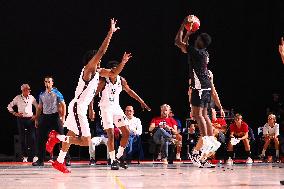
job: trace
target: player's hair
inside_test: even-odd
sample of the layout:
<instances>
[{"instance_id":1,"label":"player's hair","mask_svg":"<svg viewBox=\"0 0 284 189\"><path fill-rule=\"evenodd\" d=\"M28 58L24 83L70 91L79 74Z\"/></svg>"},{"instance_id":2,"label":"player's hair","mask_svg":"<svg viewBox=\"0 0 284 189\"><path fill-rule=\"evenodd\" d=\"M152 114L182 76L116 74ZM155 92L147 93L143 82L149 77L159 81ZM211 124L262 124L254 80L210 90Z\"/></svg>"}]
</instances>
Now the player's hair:
<instances>
[{"instance_id":1,"label":"player's hair","mask_svg":"<svg viewBox=\"0 0 284 189\"><path fill-rule=\"evenodd\" d=\"M165 107L171 109L170 105L166 104L164 104L160 106L161 109Z\"/></svg>"},{"instance_id":2,"label":"player's hair","mask_svg":"<svg viewBox=\"0 0 284 189\"><path fill-rule=\"evenodd\" d=\"M114 60L107 62L106 67L107 69L111 69L118 66L119 64L119 62Z\"/></svg>"},{"instance_id":3,"label":"player's hair","mask_svg":"<svg viewBox=\"0 0 284 189\"><path fill-rule=\"evenodd\" d=\"M97 50L93 50L95 49L91 50L90 50L85 53L83 57L83 64L86 65L94 56L97 52Z\"/></svg>"},{"instance_id":4,"label":"player's hair","mask_svg":"<svg viewBox=\"0 0 284 189\"><path fill-rule=\"evenodd\" d=\"M241 117L243 116L239 113L237 113L236 115L235 113L234 119Z\"/></svg>"},{"instance_id":5,"label":"player's hair","mask_svg":"<svg viewBox=\"0 0 284 189\"><path fill-rule=\"evenodd\" d=\"M204 48L206 48L211 44L212 40L210 35L206 33L203 33L199 35L204 45Z\"/></svg>"},{"instance_id":6,"label":"player's hair","mask_svg":"<svg viewBox=\"0 0 284 189\"><path fill-rule=\"evenodd\" d=\"M44 81L46 78L51 78L54 83L54 79L52 75L45 75L44 77Z\"/></svg>"}]
</instances>

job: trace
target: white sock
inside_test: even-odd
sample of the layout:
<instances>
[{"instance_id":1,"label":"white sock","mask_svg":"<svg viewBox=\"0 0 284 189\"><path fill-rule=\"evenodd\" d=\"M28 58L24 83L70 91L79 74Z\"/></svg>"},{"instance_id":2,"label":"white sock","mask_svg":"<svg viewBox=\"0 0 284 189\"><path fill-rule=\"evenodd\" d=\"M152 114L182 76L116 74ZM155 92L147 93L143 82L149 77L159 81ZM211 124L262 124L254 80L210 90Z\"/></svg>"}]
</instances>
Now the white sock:
<instances>
[{"instance_id":1,"label":"white sock","mask_svg":"<svg viewBox=\"0 0 284 189\"><path fill-rule=\"evenodd\" d=\"M276 157L279 157L279 150L276 150Z\"/></svg>"},{"instance_id":2,"label":"white sock","mask_svg":"<svg viewBox=\"0 0 284 189\"><path fill-rule=\"evenodd\" d=\"M115 151L110 151L109 154L111 161L112 164L115 159Z\"/></svg>"},{"instance_id":3,"label":"white sock","mask_svg":"<svg viewBox=\"0 0 284 189\"><path fill-rule=\"evenodd\" d=\"M63 163L65 159L65 157L67 153L68 152L63 152L61 149L60 152L58 156L57 160L59 163Z\"/></svg>"},{"instance_id":4,"label":"white sock","mask_svg":"<svg viewBox=\"0 0 284 189\"><path fill-rule=\"evenodd\" d=\"M89 147L89 151L90 159L93 159L91 158L95 159L95 149L94 149L92 144L90 144Z\"/></svg>"},{"instance_id":5,"label":"white sock","mask_svg":"<svg viewBox=\"0 0 284 189\"><path fill-rule=\"evenodd\" d=\"M56 136L60 141L69 143L69 139L70 137L69 136L61 135L57 134L59 135Z\"/></svg>"},{"instance_id":6,"label":"white sock","mask_svg":"<svg viewBox=\"0 0 284 189\"><path fill-rule=\"evenodd\" d=\"M262 150L262 156L266 156L265 155L266 150Z\"/></svg>"},{"instance_id":7,"label":"white sock","mask_svg":"<svg viewBox=\"0 0 284 189\"><path fill-rule=\"evenodd\" d=\"M116 157L119 159L122 155L123 157L124 149L126 148L119 146L118 151Z\"/></svg>"}]
</instances>

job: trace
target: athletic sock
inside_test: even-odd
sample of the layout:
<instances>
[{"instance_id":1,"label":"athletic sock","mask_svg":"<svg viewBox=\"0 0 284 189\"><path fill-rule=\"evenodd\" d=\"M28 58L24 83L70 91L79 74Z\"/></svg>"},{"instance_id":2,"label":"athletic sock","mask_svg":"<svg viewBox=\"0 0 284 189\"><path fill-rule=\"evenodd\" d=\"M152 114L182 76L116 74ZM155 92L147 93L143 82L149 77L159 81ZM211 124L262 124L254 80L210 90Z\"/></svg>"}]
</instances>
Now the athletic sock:
<instances>
[{"instance_id":1,"label":"athletic sock","mask_svg":"<svg viewBox=\"0 0 284 189\"><path fill-rule=\"evenodd\" d=\"M116 157L119 159L122 155L123 157L124 150L125 148L121 146L119 146L118 151Z\"/></svg>"},{"instance_id":2,"label":"athletic sock","mask_svg":"<svg viewBox=\"0 0 284 189\"><path fill-rule=\"evenodd\" d=\"M65 157L67 153L68 152L63 152L61 149L60 152L58 156L57 160L59 163L63 163L65 159Z\"/></svg>"},{"instance_id":3,"label":"athletic sock","mask_svg":"<svg viewBox=\"0 0 284 189\"><path fill-rule=\"evenodd\" d=\"M115 159L115 151L113 150L114 151L110 151L109 154L111 161L112 164Z\"/></svg>"}]
</instances>

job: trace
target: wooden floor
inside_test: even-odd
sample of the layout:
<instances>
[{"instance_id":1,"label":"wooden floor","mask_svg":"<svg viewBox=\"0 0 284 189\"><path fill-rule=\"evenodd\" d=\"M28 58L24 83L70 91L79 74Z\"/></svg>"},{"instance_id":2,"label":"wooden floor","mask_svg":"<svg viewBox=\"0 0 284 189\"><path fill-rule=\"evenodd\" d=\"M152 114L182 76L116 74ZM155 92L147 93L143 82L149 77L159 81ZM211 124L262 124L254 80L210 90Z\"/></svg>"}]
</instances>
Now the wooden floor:
<instances>
[{"instance_id":1,"label":"wooden floor","mask_svg":"<svg viewBox=\"0 0 284 189\"><path fill-rule=\"evenodd\" d=\"M154 164L151 162L143 162L140 164L132 164L127 170L121 169L117 171L113 171L106 165L89 166L86 162L73 162L71 168L71 174L63 174L52 168L48 162L44 167L34 167L27 163L18 163L2 162L0 165L0 189L31 189L38 188L43 189L47 188L62 189L78 189L82 188L87 189L95 188L96 189L118 189L133 188L137 189L141 188L154 189L200 188L268 188L272 189L279 188L284 188L284 186L280 185L280 180L284 180L284 164L280 164L256 163L249 166L245 164L238 164L231 166L220 165L213 169L197 168L189 163L178 163L176 162L172 165Z\"/></svg>"}]
</instances>

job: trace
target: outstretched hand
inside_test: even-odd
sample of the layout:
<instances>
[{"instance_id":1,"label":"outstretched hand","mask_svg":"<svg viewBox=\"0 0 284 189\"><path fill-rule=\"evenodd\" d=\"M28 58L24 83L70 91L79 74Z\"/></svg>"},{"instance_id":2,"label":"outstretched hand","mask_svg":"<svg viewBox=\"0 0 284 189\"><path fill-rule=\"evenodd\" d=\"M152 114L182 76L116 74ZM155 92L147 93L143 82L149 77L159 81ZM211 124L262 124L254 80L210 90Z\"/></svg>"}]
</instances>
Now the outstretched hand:
<instances>
[{"instance_id":1,"label":"outstretched hand","mask_svg":"<svg viewBox=\"0 0 284 189\"><path fill-rule=\"evenodd\" d=\"M147 104L143 102L144 103L141 103L142 110L144 111L146 108L147 111L151 111L151 109Z\"/></svg>"},{"instance_id":2,"label":"outstretched hand","mask_svg":"<svg viewBox=\"0 0 284 189\"><path fill-rule=\"evenodd\" d=\"M131 53L129 53L125 52L124 54L121 62L123 63L127 63L132 56L131 57Z\"/></svg>"},{"instance_id":3,"label":"outstretched hand","mask_svg":"<svg viewBox=\"0 0 284 189\"><path fill-rule=\"evenodd\" d=\"M113 32L115 32L121 28L117 27L116 28L117 21L117 19L116 21L113 17L111 20L111 30L110 28L111 32L115 33Z\"/></svg>"}]
</instances>

